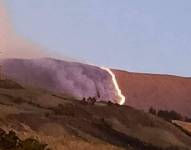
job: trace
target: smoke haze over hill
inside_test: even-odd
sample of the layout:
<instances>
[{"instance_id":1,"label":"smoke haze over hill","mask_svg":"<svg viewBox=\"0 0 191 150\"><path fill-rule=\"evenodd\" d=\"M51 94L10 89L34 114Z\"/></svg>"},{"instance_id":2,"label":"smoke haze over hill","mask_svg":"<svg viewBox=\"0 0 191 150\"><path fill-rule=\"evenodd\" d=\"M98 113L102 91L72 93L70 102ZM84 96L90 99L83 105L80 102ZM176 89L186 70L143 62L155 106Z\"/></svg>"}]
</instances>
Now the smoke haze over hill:
<instances>
[{"instance_id":1,"label":"smoke haze over hill","mask_svg":"<svg viewBox=\"0 0 191 150\"><path fill-rule=\"evenodd\" d=\"M25 84L36 87L43 88L72 95L72 96L81 98L86 97L95 97L99 99L109 100L118 103L118 96L114 87L110 74L104 70L98 67L84 64L56 60L54 59L46 58L44 59L8 59L3 61L3 70L6 75L20 83Z\"/></svg>"},{"instance_id":2,"label":"smoke haze over hill","mask_svg":"<svg viewBox=\"0 0 191 150\"><path fill-rule=\"evenodd\" d=\"M14 30L14 28L10 20L9 16L7 12L7 8L6 8L3 0L0 0L0 52L3 53L3 57L17 57L17 58L21 57L25 57L29 58L34 57L40 57L45 56L45 53L41 47L37 46L26 39L23 38L18 35Z\"/></svg>"}]
</instances>

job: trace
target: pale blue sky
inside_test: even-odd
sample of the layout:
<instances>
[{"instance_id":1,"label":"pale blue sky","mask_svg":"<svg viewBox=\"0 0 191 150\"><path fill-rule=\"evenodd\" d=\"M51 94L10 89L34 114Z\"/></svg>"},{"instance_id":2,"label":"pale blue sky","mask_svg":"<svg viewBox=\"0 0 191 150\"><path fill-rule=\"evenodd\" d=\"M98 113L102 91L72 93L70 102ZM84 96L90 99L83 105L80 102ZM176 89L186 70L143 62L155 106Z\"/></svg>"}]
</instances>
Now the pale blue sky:
<instances>
[{"instance_id":1,"label":"pale blue sky","mask_svg":"<svg viewBox=\"0 0 191 150\"><path fill-rule=\"evenodd\" d=\"M130 71L142 72L163 73L174 74L186 76L191 76L191 0L6 0L12 20L18 33L47 48L52 52L56 52L64 56L86 61L94 64L129 70Z\"/></svg>"}]
</instances>

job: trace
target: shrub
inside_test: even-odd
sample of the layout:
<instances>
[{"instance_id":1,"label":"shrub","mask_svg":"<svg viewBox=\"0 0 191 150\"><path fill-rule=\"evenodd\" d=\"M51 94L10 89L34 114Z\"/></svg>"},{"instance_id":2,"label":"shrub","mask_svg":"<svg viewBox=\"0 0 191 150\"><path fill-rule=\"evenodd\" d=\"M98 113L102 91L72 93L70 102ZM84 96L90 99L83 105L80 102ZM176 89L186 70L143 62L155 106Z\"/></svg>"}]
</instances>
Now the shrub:
<instances>
[{"instance_id":1,"label":"shrub","mask_svg":"<svg viewBox=\"0 0 191 150\"><path fill-rule=\"evenodd\" d=\"M12 131L11 131L8 133L7 134L4 130L0 129L0 149L3 150L49 150L46 147L48 146L45 144L43 144L34 139L27 139L23 141L17 137L16 133Z\"/></svg>"},{"instance_id":2,"label":"shrub","mask_svg":"<svg viewBox=\"0 0 191 150\"><path fill-rule=\"evenodd\" d=\"M150 113L154 115L158 114L157 113L155 109L151 107L149 110L149 114Z\"/></svg>"},{"instance_id":3,"label":"shrub","mask_svg":"<svg viewBox=\"0 0 191 150\"><path fill-rule=\"evenodd\" d=\"M45 144L40 144L37 140L31 139L26 139L22 144L22 150L45 150L47 145Z\"/></svg>"}]
</instances>

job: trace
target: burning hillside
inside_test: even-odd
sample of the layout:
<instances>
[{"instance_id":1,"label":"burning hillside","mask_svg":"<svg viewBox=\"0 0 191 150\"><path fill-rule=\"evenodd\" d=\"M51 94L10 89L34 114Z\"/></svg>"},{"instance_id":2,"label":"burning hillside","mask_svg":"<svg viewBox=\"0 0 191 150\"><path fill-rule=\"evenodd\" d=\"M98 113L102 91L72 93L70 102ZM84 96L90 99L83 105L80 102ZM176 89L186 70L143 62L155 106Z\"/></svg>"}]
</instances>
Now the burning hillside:
<instances>
[{"instance_id":1,"label":"burning hillside","mask_svg":"<svg viewBox=\"0 0 191 150\"><path fill-rule=\"evenodd\" d=\"M191 111L190 107L191 101L191 97L190 93L191 89L191 78L186 78L174 76L162 75L145 74L133 73L123 71L111 70L107 68L90 65L79 63L58 60L47 58L45 59L6 59L0 62L3 64L3 72L11 78L22 84L46 89L67 94L75 97L79 99L91 97L98 100L111 101L115 103L129 105L134 107L138 109L142 109L147 110L152 107L158 110L173 110L180 113L184 116L190 117ZM125 102L125 98L127 99Z\"/></svg>"},{"instance_id":2,"label":"burning hillside","mask_svg":"<svg viewBox=\"0 0 191 150\"><path fill-rule=\"evenodd\" d=\"M42 88L63 93L82 99L83 97L87 98L92 96L98 100L104 100L111 101L115 103L122 104L125 102L125 98L122 94L120 90L117 82L115 76L110 69L97 67L95 66L78 63L63 61L47 58L43 59L7 59L2 61L3 68L3 72L9 77L13 79L22 84L27 85L34 87Z\"/></svg>"}]
</instances>

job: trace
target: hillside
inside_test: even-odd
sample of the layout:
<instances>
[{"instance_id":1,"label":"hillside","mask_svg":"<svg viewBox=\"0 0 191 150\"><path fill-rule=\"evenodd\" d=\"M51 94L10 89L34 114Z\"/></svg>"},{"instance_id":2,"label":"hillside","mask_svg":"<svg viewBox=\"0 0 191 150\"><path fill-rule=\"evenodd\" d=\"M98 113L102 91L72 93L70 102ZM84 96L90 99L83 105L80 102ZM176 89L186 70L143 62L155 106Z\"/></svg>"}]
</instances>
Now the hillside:
<instances>
[{"instance_id":1,"label":"hillside","mask_svg":"<svg viewBox=\"0 0 191 150\"><path fill-rule=\"evenodd\" d=\"M110 74L106 71L99 67L75 62L71 62L49 58L45 58L41 59L9 59L1 60L2 68L4 74L21 84L27 85L31 87L36 87L53 91L64 93L78 98L89 97L94 97L98 100L104 100L119 103L118 99ZM169 110L173 110L185 116L191 117L190 115L191 113L191 78L187 78L175 76L165 75L150 74L136 73L127 72L123 71L113 70L114 74L115 74L122 92L126 97L126 104L135 108L147 110L151 107L155 109Z\"/></svg>"},{"instance_id":2,"label":"hillside","mask_svg":"<svg viewBox=\"0 0 191 150\"><path fill-rule=\"evenodd\" d=\"M9 89L23 89L23 87L17 83L11 80L5 79L6 80L1 80L0 83L0 88Z\"/></svg>"},{"instance_id":3,"label":"hillside","mask_svg":"<svg viewBox=\"0 0 191 150\"><path fill-rule=\"evenodd\" d=\"M187 134L190 136L191 136L191 123L189 122L187 122L175 120L172 122L179 127Z\"/></svg>"},{"instance_id":4,"label":"hillside","mask_svg":"<svg viewBox=\"0 0 191 150\"><path fill-rule=\"evenodd\" d=\"M0 60L0 64L2 65L2 71L5 75L21 84L27 85L29 86L41 88L53 91L60 92L77 97L96 97L96 99L113 100L117 99L114 87L109 73L99 67L80 63L54 59L50 58L43 58L41 59L8 59Z\"/></svg>"},{"instance_id":5,"label":"hillside","mask_svg":"<svg viewBox=\"0 0 191 150\"><path fill-rule=\"evenodd\" d=\"M136 108L139 109L143 109L147 110L151 107L155 108L156 109L169 110L173 110L177 111L177 112L190 117L191 111L191 106L190 108L191 102L191 78L187 78L175 76L165 75L148 74L136 73L127 72L123 71L113 70L115 72L118 82L123 93L127 98L126 104Z\"/></svg>"},{"instance_id":6,"label":"hillside","mask_svg":"<svg viewBox=\"0 0 191 150\"><path fill-rule=\"evenodd\" d=\"M94 150L99 149L103 150L107 149L116 150L120 150L124 149L131 150L164 150L176 148L182 150L191 148L191 138L188 136L178 128L171 124L157 117L135 109L131 107L115 105L111 103L97 102L93 105L83 101L77 101L71 97L57 93L39 89L25 88L9 88L9 89L1 87L0 90L0 128L6 131L12 130L16 132L19 138L23 139L31 137L38 139L42 143L48 144L51 149L59 150L77 149L82 150L86 149Z\"/></svg>"}]
</instances>

